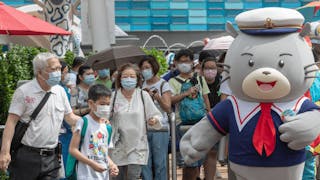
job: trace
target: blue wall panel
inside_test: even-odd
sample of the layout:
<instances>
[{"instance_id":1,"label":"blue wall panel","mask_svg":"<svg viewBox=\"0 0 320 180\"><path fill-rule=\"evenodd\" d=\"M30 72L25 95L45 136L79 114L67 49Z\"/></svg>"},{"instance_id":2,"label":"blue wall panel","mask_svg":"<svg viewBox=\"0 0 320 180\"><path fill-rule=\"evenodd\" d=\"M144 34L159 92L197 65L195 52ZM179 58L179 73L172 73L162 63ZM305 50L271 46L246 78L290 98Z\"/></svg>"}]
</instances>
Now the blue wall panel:
<instances>
[{"instance_id":1,"label":"blue wall panel","mask_svg":"<svg viewBox=\"0 0 320 180\"><path fill-rule=\"evenodd\" d=\"M116 16L116 22L120 27L124 27L126 31L144 31L142 30L151 31L225 31L225 25L226 21L231 21L236 28L235 20L234 18L240 13L249 10L264 7L279 7L296 8L305 5L313 0L115 0ZM320 12L313 19L320 19Z\"/></svg>"}]
</instances>

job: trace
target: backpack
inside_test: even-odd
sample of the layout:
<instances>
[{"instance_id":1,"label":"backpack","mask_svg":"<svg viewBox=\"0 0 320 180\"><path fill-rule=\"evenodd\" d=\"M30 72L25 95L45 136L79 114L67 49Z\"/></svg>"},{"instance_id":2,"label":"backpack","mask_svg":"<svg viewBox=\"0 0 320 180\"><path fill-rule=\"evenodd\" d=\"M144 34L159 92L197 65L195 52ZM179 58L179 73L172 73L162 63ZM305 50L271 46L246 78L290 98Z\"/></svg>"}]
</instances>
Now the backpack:
<instances>
[{"instance_id":1,"label":"backpack","mask_svg":"<svg viewBox=\"0 0 320 180\"><path fill-rule=\"evenodd\" d=\"M186 97L180 101L179 108L179 114L183 125L192 125L196 123L202 119L205 115L206 114L206 110L204 102L204 100L199 91L196 96L197 97L192 98L190 97ZM176 77L175 79L181 84L181 88L180 93L182 93L189 90L189 88L198 84L197 75L195 72L193 76L190 80L191 81L186 80L184 81ZM202 88L202 79L200 76L200 84Z\"/></svg>"},{"instance_id":2,"label":"backpack","mask_svg":"<svg viewBox=\"0 0 320 180\"><path fill-rule=\"evenodd\" d=\"M78 160L75 158L70 154L68 154L68 156L66 166L65 176L67 180L77 180L76 168L77 166ZM82 117L83 121L84 121L83 126L81 132L81 138L79 146L79 150L80 150L85 136L88 124L88 120L86 117ZM106 127L109 135L108 138L108 145L110 142L112 130L111 125L107 124L106 123Z\"/></svg>"}]
</instances>

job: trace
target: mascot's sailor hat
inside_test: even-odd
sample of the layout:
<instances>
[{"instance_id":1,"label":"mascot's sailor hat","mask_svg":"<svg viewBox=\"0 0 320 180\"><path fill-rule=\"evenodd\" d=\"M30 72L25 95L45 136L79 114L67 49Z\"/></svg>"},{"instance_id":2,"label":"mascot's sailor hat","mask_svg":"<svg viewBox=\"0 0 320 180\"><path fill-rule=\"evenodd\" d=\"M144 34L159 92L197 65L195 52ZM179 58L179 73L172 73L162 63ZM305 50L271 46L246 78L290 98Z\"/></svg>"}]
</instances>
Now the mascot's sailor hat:
<instances>
[{"instance_id":1,"label":"mascot's sailor hat","mask_svg":"<svg viewBox=\"0 0 320 180\"><path fill-rule=\"evenodd\" d=\"M235 20L240 30L245 33L254 35L273 34L280 34L287 33L296 32L301 29L304 21L304 17L298 11L291 9L276 7L271 7L267 8L256 9L244 12L236 16Z\"/></svg>"}]
</instances>

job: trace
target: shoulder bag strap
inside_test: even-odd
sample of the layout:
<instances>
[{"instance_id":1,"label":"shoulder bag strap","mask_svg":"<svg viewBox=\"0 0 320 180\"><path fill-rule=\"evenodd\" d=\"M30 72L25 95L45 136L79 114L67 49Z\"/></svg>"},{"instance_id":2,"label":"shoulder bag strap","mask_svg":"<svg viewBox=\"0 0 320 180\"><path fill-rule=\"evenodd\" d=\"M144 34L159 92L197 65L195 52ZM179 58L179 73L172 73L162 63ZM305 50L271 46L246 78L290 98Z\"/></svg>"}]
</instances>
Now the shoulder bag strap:
<instances>
[{"instance_id":1,"label":"shoulder bag strap","mask_svg":"<svg viewBox=\"0 0 320 180\"><path fill-rule=\"evenodd\" d=\"M39 104L33 112L30 117L31 119L28 123L29 125L31 121L34 120L43 107L47 101L49 97L51 94L51 92L47 92Z\"/></svg>"},{"instance_id":2,"label":"shoulder bag strap","mask_svg":"<svg viewBox=\"0 0 320 180\"><path fill-rule=\"evenodd\" d=\"M112 107L110 114L111 114L109 118L110 121L113 116L114 112L114 107L117 95L117 90L115 90L114 98L113 99L112 105L111 109Z\"/></svg>"},{"instance_id":3,"label":"shoulder bag strap","mask_svg":"<svg viewBox=\"0 0 320 180\"><path fill-rule=\"evenodd\" d=\"M146 114L145 105L143 94L143 90L140 90L142 102L143 103L144 115L146 129L147 132L147 118Z\"/></svg>"},{"instance_id":4,"label":"shoulder bag strap","mask_svg":"<svg viewBox=\"0 0 320 180\"><path fill-rule=\"evenodd\" d=\"M79 147L79 151L81 147L84 140L84 139L88 125L88 119L84 116L82 117L83 121L83 126L81 130L81 135L80 133L81 137Z\"/></svg>"},{"instance_id":5,"label":"shoulder bag strap","mask_svg":"<svg viewBox=\"0 0 320 180\"><path fill-rule=\"evenodd\" d=\"M187 81L184 81L181 79L177 77L173 78L181 84L185 83Z\"/></svg>"},{"instance_id":6,"label":"shoulder bag strap","mask_svg":"<svg viewBox=\"0 0 320 180\"><path fill-rule=\"evenodd\" d=\"M163 91L163 87L165 83L165 81L162 81L162 82L160 86L160 94L162 97Z\"/></svg>"},{"instance_id":7,"label":"shoulder bag strap","mask_svg":"<svg viewBox=\"0 0 320 180\"><path fill-rule=\"evenodd\" d=\"M200 81L201 88L203 88L203 78L200 74L198 77L199 77L199 81Z\"/></svg>"},{"instance_id":8,"label":"shoulder bag strap","mask_svg":"<svg viewBox=\"0 0 320 180\"><path fill-rule=\"evenodd\" d=\"M112 126L110 124L106 124L106 126L108 133L108 146L110 144L112 132Z\"/></svg>"}]
</instances>

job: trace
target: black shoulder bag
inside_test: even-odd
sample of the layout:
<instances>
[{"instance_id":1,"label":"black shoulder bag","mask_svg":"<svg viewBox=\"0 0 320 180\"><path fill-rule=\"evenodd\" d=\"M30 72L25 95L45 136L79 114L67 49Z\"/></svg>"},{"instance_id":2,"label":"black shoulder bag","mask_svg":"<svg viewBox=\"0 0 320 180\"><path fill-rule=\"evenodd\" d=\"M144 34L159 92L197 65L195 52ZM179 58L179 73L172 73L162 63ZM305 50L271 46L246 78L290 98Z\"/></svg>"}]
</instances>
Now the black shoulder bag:
<instances>
[{"instance_id":1,"label":"black shoulder bag","mask_svg":"<svg viewBox=\"0 0 320 180\"><path fill-rule=\"evenodd\" d=\"M28 122L24 122L20 120L16 123L14 134L12 139L10 151L11 159L14 159L16 155L17 151L22 145L21 141L32 120L34 120L37 116L39 112L40 112L44 105L47 101L51 93L52 92L47 92L39 104L33 112L30 117L30 121Z\"/></svg>"}]
</instances>

